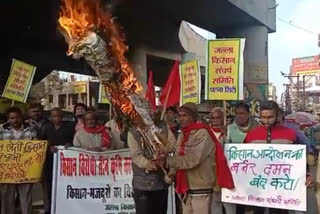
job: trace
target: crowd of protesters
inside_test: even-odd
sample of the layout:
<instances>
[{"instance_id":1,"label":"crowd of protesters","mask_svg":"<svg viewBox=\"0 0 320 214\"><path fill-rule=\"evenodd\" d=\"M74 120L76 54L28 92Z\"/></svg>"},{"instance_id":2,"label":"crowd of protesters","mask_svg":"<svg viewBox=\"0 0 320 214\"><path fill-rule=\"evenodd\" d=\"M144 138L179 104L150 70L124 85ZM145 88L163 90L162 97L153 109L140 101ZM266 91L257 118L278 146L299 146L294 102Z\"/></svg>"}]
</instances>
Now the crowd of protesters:
<instances>
[{"instance_id":1,"label":"crowd of protesters","mask_svg":"<svg viewBox=\"0 0 320 214\"><path fill-rule=\"evenodd\" d=\"M52 181L53 155L57 150L56 146L77 147L97 152L113 149L122 149L128 147L132 158L134 200L137 214L167 214L168 188L173 182L176 190L176 213L191 214L234 214L238 213L253 214L267 213L271 214L286 213L300 213L285 210L262 208L221 202L221 188L234 189L234 182L223 152L223 148L226 143L264 143L307 144L308 151L312 151L308 140L303 132L284 121L284 114L275 102L268 101L260 105L260 119L251 117L249 105L243 102L238 103L235 109L235 121L227 126L225 113L222 108L216 107L208 114L208 121L201 121L195 104L187 103L178 108L172 107L166 108L166 116L164 121L160 119L161 111L157 111L152 113L155 124L161 131L157 137L164 143L156 150L156 155L144 146L143 138L135 127L120 132L114 120L108 121L105 125L99 124L96 112L83 104L75 104L74 111L75 121L63 121L63 111L59 108L51 109L49 118L45 117L43 107L37 103L29 105L29 119L24 121L21 110L12 106L7 112L7 122L0 126L0 140L48 140L47 156L44 166L42 181L44 196L44 208L46 213L50 213ZM1 214L15 214L16 203L18 199L22 214L32 214L32 183L18 184L10 184L0 183ZM308 171L306 185L308 189L308 209L317 210L317 205L313 188L314 178Z\"/></svg>"}]
</instances>

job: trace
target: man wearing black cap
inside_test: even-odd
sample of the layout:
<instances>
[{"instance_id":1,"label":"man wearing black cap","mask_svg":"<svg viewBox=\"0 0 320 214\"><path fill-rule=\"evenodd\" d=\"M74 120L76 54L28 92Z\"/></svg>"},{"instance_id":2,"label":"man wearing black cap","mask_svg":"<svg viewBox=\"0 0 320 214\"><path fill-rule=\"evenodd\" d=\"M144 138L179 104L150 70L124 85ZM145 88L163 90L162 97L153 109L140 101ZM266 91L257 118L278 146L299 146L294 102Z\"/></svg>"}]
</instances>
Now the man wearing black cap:
<instances>
[{"instance_id":1,"label":"man wearing black cap","mask_svg":"<svg viewBox=\"0 0 320 214\"><path fill-rule=\"evenodd\" d=\"M216 182L222 187L228 188L232 189L234 187L232 177L222 150L221 146L211 130L210 127L202 123L198 122L198 115L197 106L192 103L186 103L178 110L180 124L182 128L182 132L179 136L175 155L171 156L167 156L165 160L168 166L177 170L176 177L176 189L177 193L181 194L183 199L183 214L210 214L212 192ZM160 157L158 163L162 162ZM169 151L168 150L163 152L165 153Z\"/></svg>"}]
</instances>

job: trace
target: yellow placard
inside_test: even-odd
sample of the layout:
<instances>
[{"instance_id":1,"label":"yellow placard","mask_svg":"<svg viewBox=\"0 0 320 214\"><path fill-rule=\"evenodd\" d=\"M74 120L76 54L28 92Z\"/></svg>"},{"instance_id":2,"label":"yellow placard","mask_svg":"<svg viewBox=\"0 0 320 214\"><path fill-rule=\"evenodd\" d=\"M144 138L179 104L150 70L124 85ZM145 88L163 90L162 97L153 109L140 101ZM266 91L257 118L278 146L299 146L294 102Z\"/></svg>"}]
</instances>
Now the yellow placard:
<instances>
[{"instance_id":1,"label":"yellow placard","mask_svg":"<svg viewBox=\"0 0 320 214\"><path fill-rule=\"evenodd\" d=\"M198 104L200 103L200 99L201 91L200 93L201 88L200 83L201 82L200 77L200 72L199 65L197 60L193 60L193 61L186 62L181 64L180 67L180 74L181 86L180 105L182 105L189 102L193 103Z\"/></svg>"},{"instance_id":2,"label":"yellow placard","mask_svg":"<svg viewBox=\"0 0 320 214\"><path fill-rule=\"evenodd\" d=\"M99 103L106 104L110 104L110 102L107 97L103 86L101 83L99 86Z\"/></svg>"},{"instance_id":3,"label":"yellow placard","mask_svg":"<svg viewBox=\"0 0 320 214\"><path fill-rule=\"evenodd\" d=\"M87 82L83 81L77 81L79 82L75 82L73 86L73 90L75 94L84 93L88 92L87 91Z\"/></svg>"},{"instance_id":4,"label":"yellow placard","mask_svg":"<svg viewBox=\"0 0 320 214\"><path fill-rule=\"evenodd\" d=\"M2 97L21 102L25 102L27 98L32 82L36 68L36 67L15 59L13 59L9 77L6 84L5 88L3 92Z\"/></svg>"},{"instance_id":5,"label":"yellow placard","mask_svg":"<svg viewBox=\"0 0 320 214\"><path fill-rule=\"evenodd\" d=\"M244 39L225 39L223 40L209 40L208 43L207 63L206 82L206 100L236 100L243 99L243 61Z\"/></svg>"},{"instance_id":6,"label":"yellow placard","mask_svg":"<svg viewBox=\"0 0 320 214\"><path fill-rule=\"evenodd\" d=\"M47 141L38 141L16 140L5 140L0 142L0 183L32 183L39 182L42 174L43 165L45 161L46 157L47 145Z\"/></svg>"}]
</instances>

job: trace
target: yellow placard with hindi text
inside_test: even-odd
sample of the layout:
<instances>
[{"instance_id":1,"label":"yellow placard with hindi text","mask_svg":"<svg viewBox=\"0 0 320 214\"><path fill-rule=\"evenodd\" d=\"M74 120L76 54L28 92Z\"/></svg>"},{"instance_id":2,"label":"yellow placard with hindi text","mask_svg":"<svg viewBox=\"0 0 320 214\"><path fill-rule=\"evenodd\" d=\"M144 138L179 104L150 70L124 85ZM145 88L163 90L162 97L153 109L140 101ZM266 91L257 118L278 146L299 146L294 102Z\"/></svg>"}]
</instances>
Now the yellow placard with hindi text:
<instances>
[{"instance_id":1,"label":"yellow placard with hindi text","mask_svg":"<svg viewBox=\"0 0 320 214\"><path fill-rule=\"evenodd\" d=\"M43 166L46 158L47 146L47 141L39 141L17 140L4 140L0 142L0 183L35 183L40 181L42 174Z\"/></svg>"},{"instance_id":2,"label":"yellow placard with hindi text","mask_svg":"<svg viewBox=\"0 0 320 214\"><path fill-rule=\"evenodd\" d=\"M206 91L205 96L207 100L239 100L243 99L243 63L244 39L223 39L219 40L209 40L208 43L207 64L206 79Z\"/></svg>"},{"instance_id":3,"label":"yellow placard with hindi text","mask_svg":"<svg viewBox=\"0 0 320 214\"><path fill-rule=\"evenodd\" d=\"M5 87L3 91L2 97L4 97L13 100L25 103L32 84L32 81L35 73L36 67L15 59L13 59L13 60L9 76Z\"/></svg>"},{"instance_id":4,"label":"yellow placard with hindi text","mask_svg":"<svg viewBox=\"0 0 320 214\"><path fill-rule=\"evenodd\" d=\"M73 89L73 90L75 94L87 93L87 86L88 88L87 84L89 84L89 82L83 81L77 81L79 82L74 82Z\"/></svg>"},{"instance_id":5,"label":"yellow placard with hindi text","mask_svg":"<svg viewBox=\"0 0 320 214\"><path fill-rule=\"evenodd\" d=\"M101 83L99 86L99 103L106 104L110 104L110 102L107 97L103 86Z\"/></svg>"},{"instance_id":6,"label":"yellow placard with hindi text","mask_svg":"<svg viewBox=\"0 0 320 214\"><path fill-rule=\"evenodd\" d=\"M186 62L181 64L180 67L181 92L180 95L180 105L182 105L189 102L197 104L199 104L201 100L201 84L199 64L197 60L193 60L193 61Z\"/></svg>"}]
</instances>

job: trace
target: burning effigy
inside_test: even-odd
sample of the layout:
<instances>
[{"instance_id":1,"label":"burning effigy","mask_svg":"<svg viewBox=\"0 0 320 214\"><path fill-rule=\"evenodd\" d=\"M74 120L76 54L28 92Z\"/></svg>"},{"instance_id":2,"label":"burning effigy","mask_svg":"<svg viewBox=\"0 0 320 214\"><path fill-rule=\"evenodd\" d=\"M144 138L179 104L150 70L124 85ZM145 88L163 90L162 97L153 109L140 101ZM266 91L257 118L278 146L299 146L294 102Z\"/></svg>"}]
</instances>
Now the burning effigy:
<instances>
[{"instance_id":1,"label":"burning effigy","mask_svg":"<svg viewBox=\"0 0 320 214\"><path fill-rule=\"evenodd\" d=\"M125 55L128 49L124 42L124 36L121 32L119 25L114 20L110 12L104 10L102 5L99 0L62 0L61 9L59 19L59 30L63 35L69 47L66 53L76 59L84 58L93 69L103 85L107 96L112 104L115 119L120 128L124 125L128 127L133 127L137 128L144 140L144 143L154 151L157 145L161 143L156 134L160 132L154 123L149 113L150 111L147 101L138 94L142 89L141 85L137 80L131 67Z\"/></svg>"}]
</instances>

